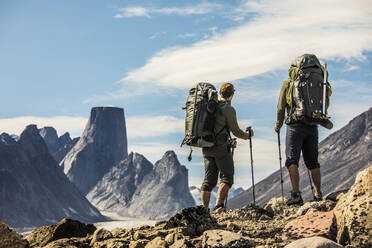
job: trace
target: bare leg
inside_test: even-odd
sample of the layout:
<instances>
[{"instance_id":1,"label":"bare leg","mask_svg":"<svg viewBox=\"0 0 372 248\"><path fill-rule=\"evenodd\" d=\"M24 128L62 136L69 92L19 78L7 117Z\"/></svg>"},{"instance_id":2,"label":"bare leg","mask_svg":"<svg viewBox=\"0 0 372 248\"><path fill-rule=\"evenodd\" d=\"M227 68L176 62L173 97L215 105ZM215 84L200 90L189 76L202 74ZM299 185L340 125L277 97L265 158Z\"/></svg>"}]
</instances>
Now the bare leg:
<instances>
[{"instance_id":1,"label":"bare leg","mask_svg":"<svg viewBox=\"0 0 372 248\"><path fill-rule=\"evenodd\" d=\"M227 184L223 182L219 185L219 187L217 193L217 200L216 205L220 205L223 204L228 194L228 192L230 188L231 187Z\"/></svg>"},{"instance_id":2,"label":"bare leg","mask_svg":"<svg viewBox=\"0 0 372 248\"><path fill-rule=\"evenodd\" d=\"M315 190L315 194L316 196L320 196L321 194L321 176L320 169L318 168L314 169L311 170L311 175L314 185Z\"/></svg>"},{"instance_id":3,"label":"bare leg","mask_svg":"<svg viewBox=\"0 0 372 248\"><path fill-rule=\"evenodd\" d=\"M299 173L298 168L295 164L291 164L288 168L289 173L292 186L293 191L296 192L300 192L299 189Z\"/></svg>"},{"instance_id":4,"label":"bare leg","mask_svg":"<svg viewBox=\"0 0 372 248\"><path fill-rule=\"evenodd\" d=\"M210 200L211 192L207 191L201 191L201 198L202 204L205 208L209 208L209 204Z\"/></svg>"}]
</instances>

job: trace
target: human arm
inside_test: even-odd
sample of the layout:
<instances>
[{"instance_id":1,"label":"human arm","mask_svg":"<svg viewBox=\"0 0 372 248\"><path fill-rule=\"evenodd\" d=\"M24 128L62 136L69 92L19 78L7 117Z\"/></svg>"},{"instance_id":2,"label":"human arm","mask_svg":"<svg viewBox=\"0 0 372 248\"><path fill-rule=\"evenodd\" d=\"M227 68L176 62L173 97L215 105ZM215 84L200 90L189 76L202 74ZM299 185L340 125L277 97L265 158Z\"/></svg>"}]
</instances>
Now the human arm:
<instances>
[{"instance_id":1,"label":"human arm","mask_svg":"<svg viewBox=\"0 0 372 248\"><path fill-rule=\"evenodd\" d=\"M283 82L280 92L280 94L277 107L277 121L274 128L276 132L280 132L279 131L283 124L285 116L285 111L287 104L286 98L288 87L290 80L288 79Z\"/></svg>"},{"instance_id":2,"label":"human arm","mask_svg":"<svg viewBox=\"0 0 372 248\"><path fill-rule=\"evenodd\" d=\"M228 130L232 132L234 135L235 136L242 139L248 139L250 138L249 131L245 132L241 130L237 122L236 112L234 108L233 107L229 107L226 111L226 121Z\"/></svg>"}]
</instances>

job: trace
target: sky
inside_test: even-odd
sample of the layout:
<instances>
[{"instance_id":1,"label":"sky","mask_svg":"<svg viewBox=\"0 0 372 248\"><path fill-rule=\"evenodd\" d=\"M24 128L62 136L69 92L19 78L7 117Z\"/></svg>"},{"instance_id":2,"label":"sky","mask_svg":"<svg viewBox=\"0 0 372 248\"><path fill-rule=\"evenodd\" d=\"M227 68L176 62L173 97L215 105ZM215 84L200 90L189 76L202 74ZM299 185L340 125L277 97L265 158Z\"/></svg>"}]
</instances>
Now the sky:
<instances>
[{"instance_id":1,"label":"sky","mask_svg":"<svg viewBox=\"0 0 372 248\"><path fill-rule=\"evenodd\" d=\"M181 109L185 104L189 89L197 82L209 82L218 87L224 82L232 82L236 89L232 104L235 108L242 129L250 125L255 129L255 136L252 140L255 181L259 181L279 169L277 136L273 129L276 119L276 107L281 84L288 76L288 68L295 57L305 53L315 53L322 63L327 63L333 92L329 112L335 127L331 130L319 128L320 140L347 124L352 118L372 107L372 6L368 0L318 0L308 1L244 0L222 1L159 1L130 0L82 1L0 0L0 132L19 135L27 124L55 127L59 135L68 132L74 137L81 136L92 107L99 106L114 106L124 108L128 137L128 150L140 153L154 163L168 150L175 150L180 162L189 169L189 184L199 186L203 178L204 168L200 149L194 149L192 162L187 161L189 147L180 145L184 136L184 123L185 111ZM235 187L249 187L251 183L249 141L239 140L234 156L235 164ZM283 127L281 134L283 157L285 132Z\"/></svg>"}]
</instances>

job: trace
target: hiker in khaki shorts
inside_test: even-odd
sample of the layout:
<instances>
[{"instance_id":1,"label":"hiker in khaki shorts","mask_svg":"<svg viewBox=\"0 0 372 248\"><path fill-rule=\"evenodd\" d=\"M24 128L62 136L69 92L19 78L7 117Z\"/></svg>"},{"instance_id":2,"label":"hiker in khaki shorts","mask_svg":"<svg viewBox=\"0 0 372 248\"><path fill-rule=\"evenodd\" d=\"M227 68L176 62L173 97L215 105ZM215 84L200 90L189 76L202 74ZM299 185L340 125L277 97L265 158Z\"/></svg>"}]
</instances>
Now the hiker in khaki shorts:
<instances>
[{"instance_id":1,"label":"hiker in khaki shorts","mask_svg":"<svg viewBox=\"0 0 372 248\"><path fill-rule=\"evenodd\" d=\"M209 207L210 196L213 189L217 184L218 179L218 175L220 175L220 184L217 193L217 199L215 209L225 207L224 203L227 197L229 189L230 189L233 183L234 169L234 164L232 155L230 150L236 146L236 141L229 142L230 130L236 137L247 140L253 135L253 130L245 132L240 129L237 122L236 113L235 109L231 105L231 101L234 95L235 90L233 85L229 83L224 83L220 89L220 97L218 107L216 113L215 128L214 132L216 133L216 145L208 148L206 147L202 150L204 159L205 173L204 180L201 189L201 198L203 206L207 208Z\"/></svg>"}]
</instances>

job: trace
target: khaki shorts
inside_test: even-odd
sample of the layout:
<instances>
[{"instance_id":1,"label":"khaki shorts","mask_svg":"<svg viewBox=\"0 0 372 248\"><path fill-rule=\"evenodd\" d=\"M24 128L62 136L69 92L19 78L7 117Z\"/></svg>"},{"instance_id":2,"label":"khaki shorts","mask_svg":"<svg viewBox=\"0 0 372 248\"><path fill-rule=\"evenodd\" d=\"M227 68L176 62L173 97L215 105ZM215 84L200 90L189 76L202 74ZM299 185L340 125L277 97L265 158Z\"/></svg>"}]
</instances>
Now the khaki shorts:
<instances>
[{"instance_id":1,"label":"khaki shorts","mask_svg":"<svg viewBox=\"0 0 372 248\"><path fill-rule=\"evenodd\" d=\"M217 184L219 174L220 178L220 183L224 182L231 187L233 183L234 169L234 164L233 159L231 154L228 150L227 144L222 144L224 145L219 145L214 147L208 148L203 148L203 153L205 170L205 174L203 183L201 189L204 191L212 191Z\"/></svg>"}]
</instances>

